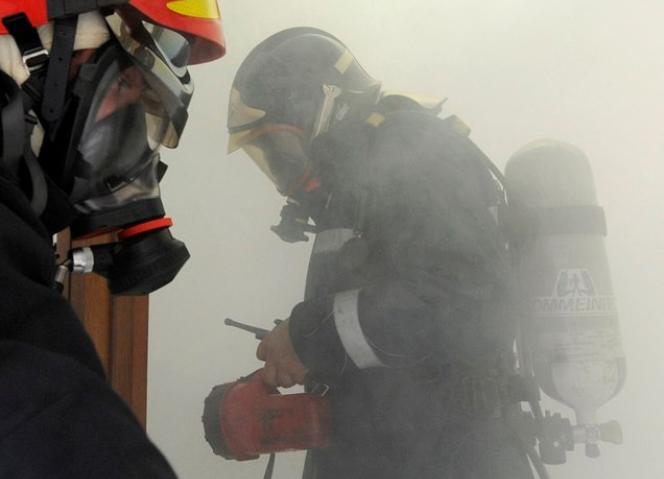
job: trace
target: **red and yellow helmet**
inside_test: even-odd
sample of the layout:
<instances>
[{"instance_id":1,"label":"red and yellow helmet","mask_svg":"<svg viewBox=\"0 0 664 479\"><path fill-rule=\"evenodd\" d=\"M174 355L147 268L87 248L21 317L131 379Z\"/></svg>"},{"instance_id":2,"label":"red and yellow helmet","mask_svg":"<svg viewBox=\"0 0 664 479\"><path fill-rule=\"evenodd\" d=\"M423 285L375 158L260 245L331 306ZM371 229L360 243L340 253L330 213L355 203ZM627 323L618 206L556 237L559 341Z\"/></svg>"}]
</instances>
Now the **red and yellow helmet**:
<instances>
[{"instance_id":1,"label":"red and yellow helmet","mask_svg":"<svg viewBox=\"0 0 664 479\"><path fill-rule=\"evenodd\" d=\"M104 2L110 8L121 10L138 12L150 22L179 32L186 36L191 45L191 55L189 63L194 64L209 62L221 57L225 52L225 42L222 30L220 11L216 0L114 0L102 2L94 0L71 2L64 0L0 0L0 19L24 12L34 28L61 17L100 9ZM9 33L0 21L0 35Z\"/></svg>"}]
</instances>

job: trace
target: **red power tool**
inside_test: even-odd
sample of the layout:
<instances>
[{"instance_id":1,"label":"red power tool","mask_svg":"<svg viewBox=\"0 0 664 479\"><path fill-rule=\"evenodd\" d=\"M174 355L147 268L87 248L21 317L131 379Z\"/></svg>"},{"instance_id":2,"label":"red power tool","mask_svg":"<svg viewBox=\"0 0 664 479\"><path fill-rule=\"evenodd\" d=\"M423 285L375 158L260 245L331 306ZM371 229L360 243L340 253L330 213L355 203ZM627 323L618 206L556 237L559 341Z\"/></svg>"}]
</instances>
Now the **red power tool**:
<instances>
[{"instance_id":1,"label":"red power tool","mask_svg":"<svg viewBox=\"0 0 664 479\"><path fill-rule=\"evenodd\" d=\"M203 419L206 439L216 454L228 459L243 461L258 458L260 454L294 450L304 450L324 447L328 444L331 428L331 417L329 404L324 395L313 392L283 395L275 388L264 383L261 369L234 382L215 386L205 400ZM226 324L252 332L261 340L269 331L226 319Z\"/></svg>"}]
</instances>

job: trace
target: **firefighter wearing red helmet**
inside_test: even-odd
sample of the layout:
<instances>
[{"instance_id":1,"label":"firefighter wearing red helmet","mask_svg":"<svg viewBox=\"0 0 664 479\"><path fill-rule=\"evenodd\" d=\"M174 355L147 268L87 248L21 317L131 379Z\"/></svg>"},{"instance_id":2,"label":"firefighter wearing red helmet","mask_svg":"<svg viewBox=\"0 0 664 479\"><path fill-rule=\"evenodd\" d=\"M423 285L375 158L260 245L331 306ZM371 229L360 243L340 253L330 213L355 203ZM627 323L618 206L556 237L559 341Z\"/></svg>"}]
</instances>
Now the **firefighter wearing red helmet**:
<instances>
[{"instance_id":1,"label":"firefighter wearing red helmet","mask_svg":"<svg viewBox=\"0 0 664 479\"><path fill-rule=\"evenodd\" d=\"M167 461L149 440L129 409L108 385L99 358L79 319L58 292L58 279L65 269L81 272L95 271L107 277L111 291L117 294L145 294L171 282L189 256L185 245L171 236L158 185L166 169L159 156L160 146L175 148L187 121L187 109L194 89L187 66L221 58L225 50L216 0L149 1L145 0L8 0L0 2L0 269L0 441L0 476L16 478L171 478L175 476ZM57 269L51 236L69 225L74 237L90 236L116 231L117 242L72 252Z\"/></svg>"},{"instance_id":2,"label":"firefighter wearing red helmet","mask_svg":"<svg viewBox=\"0 0 664 479\"><path fill-rule=\"evenodd\" d=\"M506 418L519 411L520 391L514 369L513 347L516 329L510 266L505 237L494 215L504 198L488 159L468 138L469 129L456 117L438 118L442 103L411 96L385 93L337 38L314 28L296 28L277 33L259 44L242 63L233 84L229 112L230 150L243 149L288 199L279 224L272 229L285 241L306 241L308 233L315 233L304 299L258 346L257 357L266 362L262 375L270 385L288 387L296 383L325 383L332 413L332 436L328 447L308 451L304 479L527 479L532 477L526 453Z\"/></svg>"}]
</instances>

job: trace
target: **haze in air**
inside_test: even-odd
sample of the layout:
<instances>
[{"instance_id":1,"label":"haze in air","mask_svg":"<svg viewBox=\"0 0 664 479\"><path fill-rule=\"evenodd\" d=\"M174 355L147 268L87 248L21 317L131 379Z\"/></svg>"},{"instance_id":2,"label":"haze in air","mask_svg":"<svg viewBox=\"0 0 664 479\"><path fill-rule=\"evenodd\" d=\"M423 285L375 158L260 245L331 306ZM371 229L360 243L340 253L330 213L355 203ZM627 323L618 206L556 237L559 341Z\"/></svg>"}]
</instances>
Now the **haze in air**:
<instances>
[{"instance_id":1,"label":"haze in air","mask_svg":"<svg viewBox=\"0 0 664 479\"><path fill-rule=\"evenodd\" d=\"M664 271L664 130L664 38L659 31L664 5L654 0L627 5L618 1L560 2L509 0L501 2L467 1L362 1L311 2L304 0L247 0L221 3L229 52L222 62L193 69L197 90L181 148L165 155L170 167L163 184L166 205L175 220L174 234L187 243L193 257L173 284L154 295L151 303L148 430L182 478L261 478L265 459L246 463L228 462L212 454L204 440L200 419L203 400L213 385L237 379L261 366L254 356L256 343L251 335L222 326L225 316L267 327L302 298L310 243L292 245L281 242L268 228L277 222L283 199L243 153L227 156L226 114L231 82L240 63L254 46L272 33L294 26L316 26L342 39L366 70L387 89L447 97L443 115L456 114L472 129L471 138L501 169L512 154L528 142L545 137L572 143L585 152L592 166L600 205L605 208L608 225L607 246L629 374L623 391L599 411L600 420L618 419L626 436L622 446L603 445L600 459L586 459L581 448L570 454L566 465L549 467L555 479L651 477L664 476L659 444L664 436L662 346L664 329L660 323L661 278ZM275 479L299 478L303 454L291 453L278 457ZM566 407L548 399L546 407L570 415Z\"/></svg>"}]
</instances>

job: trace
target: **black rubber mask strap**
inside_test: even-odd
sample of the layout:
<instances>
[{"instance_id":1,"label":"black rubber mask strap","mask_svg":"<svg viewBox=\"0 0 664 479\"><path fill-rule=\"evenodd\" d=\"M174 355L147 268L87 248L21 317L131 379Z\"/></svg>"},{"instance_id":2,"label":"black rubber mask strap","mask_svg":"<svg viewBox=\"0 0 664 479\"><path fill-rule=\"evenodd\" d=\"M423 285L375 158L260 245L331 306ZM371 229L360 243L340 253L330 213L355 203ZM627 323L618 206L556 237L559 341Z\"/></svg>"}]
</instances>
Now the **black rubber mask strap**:
<instances>
[{"instance_id":1,"label":"black rubber mask strap","mask_svg":"<svg viewBox=\"0 0 664 479\"><path fill-rule=\"evenodd\" d=\"M46 77L44 84L43 97L41 108L42 117L47 123L52 123L60 119L64 108L71 60L73 54L78 20L78 16L74 16L56 20L54 26L53 43L49 59Z\"/></svg>"}]
</instances>

